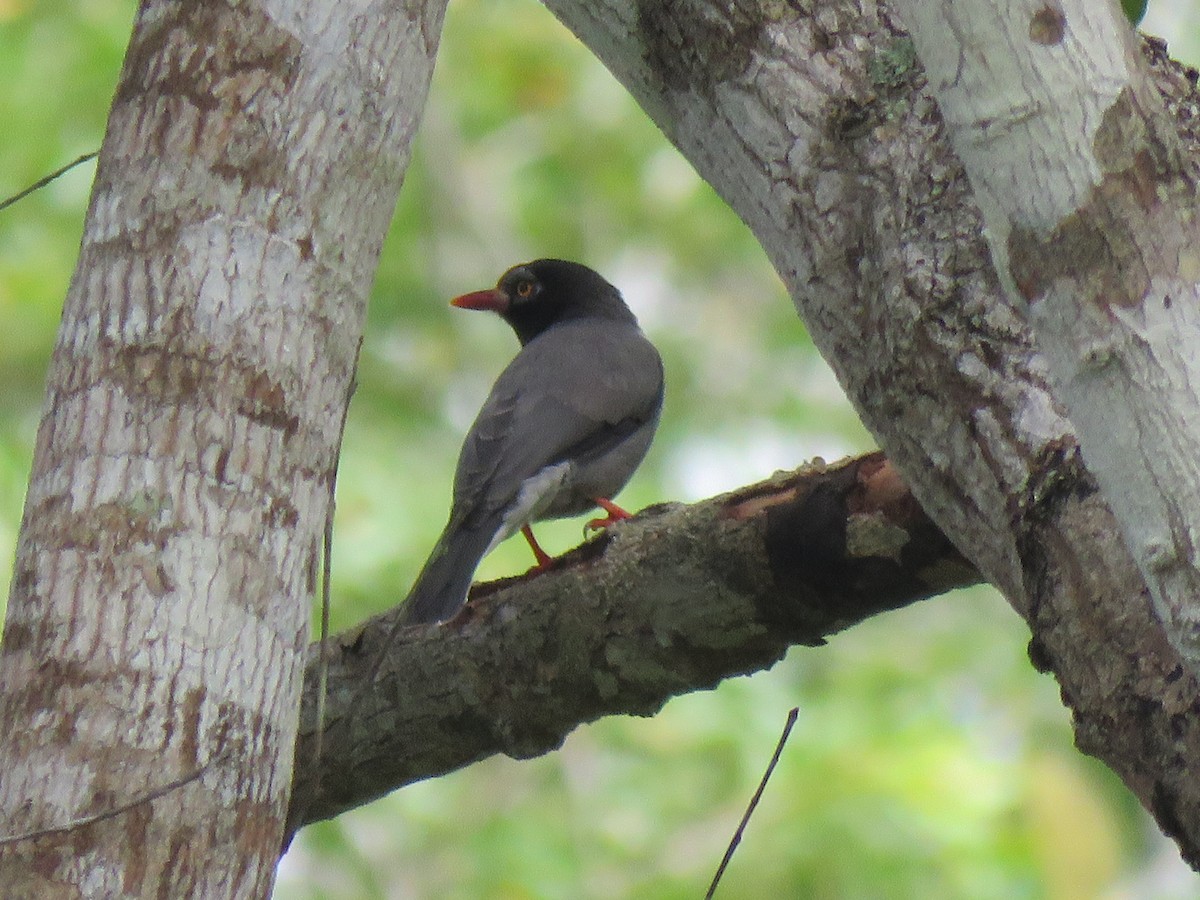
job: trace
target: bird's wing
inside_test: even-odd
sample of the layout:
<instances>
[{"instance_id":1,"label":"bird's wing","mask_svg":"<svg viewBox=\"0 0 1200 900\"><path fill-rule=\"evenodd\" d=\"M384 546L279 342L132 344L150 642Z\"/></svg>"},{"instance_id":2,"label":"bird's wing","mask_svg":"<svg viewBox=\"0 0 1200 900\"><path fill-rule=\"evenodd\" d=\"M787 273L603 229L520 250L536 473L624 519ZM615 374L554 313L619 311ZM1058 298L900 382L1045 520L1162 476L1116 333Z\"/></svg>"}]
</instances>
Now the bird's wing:
<instances>
[{"instance_id":1,"label":"bird's wing","mask_svg":"<svg viewBox=\"0 0 1200 900\"><path fill-rule=\"evenodd\" d=\"M513 502L525 481L552 464L600 455L656 416L662 401L663 372L658 353L634 325L585 320L557 325L526 345L499 377L465 440L455 476L454 505L463 522L496 512Z\"/></svg>"}]
</instances>

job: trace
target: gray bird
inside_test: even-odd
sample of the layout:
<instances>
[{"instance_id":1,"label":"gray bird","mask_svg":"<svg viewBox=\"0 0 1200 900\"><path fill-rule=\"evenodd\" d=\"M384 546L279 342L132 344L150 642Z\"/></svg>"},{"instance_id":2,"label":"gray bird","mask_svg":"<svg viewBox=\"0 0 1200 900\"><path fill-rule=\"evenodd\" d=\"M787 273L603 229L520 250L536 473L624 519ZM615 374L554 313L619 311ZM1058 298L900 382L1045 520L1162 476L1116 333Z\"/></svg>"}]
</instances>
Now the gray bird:
<instances>
[{"instance_id":1,"label":"gray bird","mask_svg":"<svg viewBox=\"0 0 1200 900\"><path fill-rule=\"evenodd\" d=\"M543 259L513 267L500 278L496 288L463 295L451 301L455 307L495 311L514 329L522 348L499 376L464 441L456 469L449 521L407 598L403 621L409 624L447 620L462 607L479 561L495 546L518 530L523 531L542 567L551 559L538 547L528 526L534 521L573 516L599 505L609 515L588 524L600 528L628 515L610 500L627 482L649 449L657 426L663 398L663 367L658 353L644 335L617 289L588 267L563 260Z\"/></svg>"}]
</instances>

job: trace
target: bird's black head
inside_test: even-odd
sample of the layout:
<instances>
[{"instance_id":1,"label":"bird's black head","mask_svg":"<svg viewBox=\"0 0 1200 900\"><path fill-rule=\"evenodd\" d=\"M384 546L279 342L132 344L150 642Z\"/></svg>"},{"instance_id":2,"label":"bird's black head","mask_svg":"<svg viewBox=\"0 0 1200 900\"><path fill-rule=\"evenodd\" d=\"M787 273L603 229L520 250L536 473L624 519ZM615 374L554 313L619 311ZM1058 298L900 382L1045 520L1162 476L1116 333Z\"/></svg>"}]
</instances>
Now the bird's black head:
<instances>
[{"instance_id":1,"label":"bird's black head","mask_svg":"<svg viewBox=\"0 0 1200 900\"><path fill-rule=\"evenodd\" d=\"M453 305L463 308L493 310L508 322L523 345L553 325L572 319L592 317L637 322L618 291L596 272L581 264L555 259L542 259L512 267L502 276L494 289L467 294L451 301Z\"/></svg>"}]
</instances>

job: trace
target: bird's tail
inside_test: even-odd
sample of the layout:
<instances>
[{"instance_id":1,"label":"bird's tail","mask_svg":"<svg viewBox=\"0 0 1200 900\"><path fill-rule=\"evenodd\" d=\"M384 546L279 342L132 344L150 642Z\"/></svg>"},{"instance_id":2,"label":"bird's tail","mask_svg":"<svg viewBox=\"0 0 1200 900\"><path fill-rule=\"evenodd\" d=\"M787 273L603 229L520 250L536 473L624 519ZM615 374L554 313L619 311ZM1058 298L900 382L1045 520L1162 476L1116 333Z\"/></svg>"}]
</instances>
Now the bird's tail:
<instances>
[{"instance_id":1,"label":"bird's tail","mask_svg":"<svg viewBox=\"0 0 1200 900\"><path fill-rule=\"evenodd\" d=\"M403 624L431 623L449 619L463 606L477 566L492 542L494 528L466 528L452 521L442 534L418 576L405 602L402 617Z\"/></svg>"}]
</instances>

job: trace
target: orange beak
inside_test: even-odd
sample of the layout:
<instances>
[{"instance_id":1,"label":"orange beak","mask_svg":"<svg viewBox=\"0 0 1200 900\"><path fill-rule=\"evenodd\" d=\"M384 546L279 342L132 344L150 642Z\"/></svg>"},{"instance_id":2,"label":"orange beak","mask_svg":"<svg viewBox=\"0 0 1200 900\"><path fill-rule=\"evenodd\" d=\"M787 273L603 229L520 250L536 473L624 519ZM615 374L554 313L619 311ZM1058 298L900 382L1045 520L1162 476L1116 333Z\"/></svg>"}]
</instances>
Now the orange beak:
<instances>
[{"instance_id":1,"label":"orange beak","mask_svg":"<svg viewBox=\"0 0 1200 900\"><path fill-rule=\"evenodd\" d=\"M458 308L477 310L488 310L503 314L508 309L509 303L508 298L500 289L491 289L473 292L455 298L450 301L451 305Z\"/></svg>"}]
</instances>

